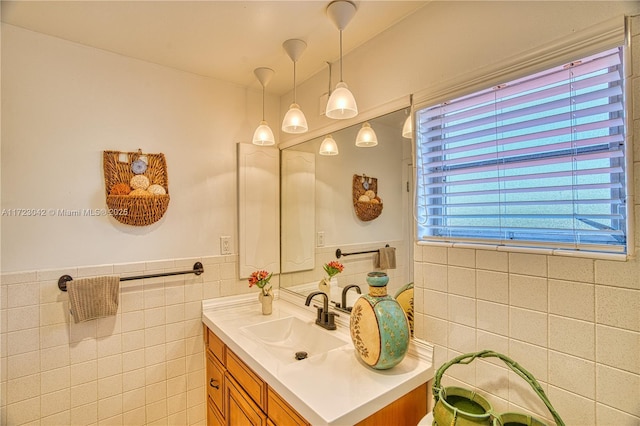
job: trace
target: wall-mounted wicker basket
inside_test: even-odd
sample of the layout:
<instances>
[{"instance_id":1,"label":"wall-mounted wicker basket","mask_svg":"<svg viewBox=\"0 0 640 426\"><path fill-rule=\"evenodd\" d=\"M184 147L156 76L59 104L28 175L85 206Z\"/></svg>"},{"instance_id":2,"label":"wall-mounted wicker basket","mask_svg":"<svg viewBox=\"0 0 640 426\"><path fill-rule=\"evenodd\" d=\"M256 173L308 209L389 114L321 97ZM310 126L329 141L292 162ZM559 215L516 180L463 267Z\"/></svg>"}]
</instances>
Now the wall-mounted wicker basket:
<instances>
[{"instance_id":1,"label":"wall-mounted wicker basket","mask_svg":"<svg viewBox=\"0 0 640 426\"><path fill-rule=\"evenodd\" d=\"M103 151L103 162L106 196L106 202L114 218L124 224L135 226L147 226L160 220L166 211L170 200L169 194L167 168L164 154L143 154L140 150L136 152ZM135 174L132 170L132 163L142 156L147 158L147 168L142 174L148 178L150 183L162 186L167 194L145 196L123 195L110 195L111 190L114 186L121 183L129 183ZM127 161L121 161L126 156Z\"/></svg>"},{"instance_id":2,"label":"wall-mounted wicker basket","mask_svg":"<svg viewBox=\"0 0 640 426\"><path fill-rule=\"evenodd\" d=\"M381 213L383 208L383 204L381 200L377 195L378 194L377 185L377 178L373 178L365 175L353 175L352 187L353 201L355 212L358 218L363 221L370 221L377 218ZM372 190L376 194L377 202L364 201L359 201L360 197L365 194L368 190Z\"/></svg>"}]
</instances>

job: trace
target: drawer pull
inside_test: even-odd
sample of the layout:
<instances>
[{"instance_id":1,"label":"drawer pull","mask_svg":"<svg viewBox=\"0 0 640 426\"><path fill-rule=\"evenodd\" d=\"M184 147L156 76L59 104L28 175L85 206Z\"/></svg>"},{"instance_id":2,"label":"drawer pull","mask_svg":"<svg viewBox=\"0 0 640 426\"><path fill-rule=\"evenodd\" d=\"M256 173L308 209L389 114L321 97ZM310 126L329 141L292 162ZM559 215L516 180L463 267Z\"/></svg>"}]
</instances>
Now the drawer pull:
<instances>
[{"instance_id":1,"label":"drawer pull","mask_svg":"<svg viewBox=\"0 0 640 426\"><path fill-rule=\"evenodd\" d=\"M212 378L211 377L209 385L214 388L218 390L219 390L219 384L214 384L215 380Z\"/></svg>"}]
</instances>

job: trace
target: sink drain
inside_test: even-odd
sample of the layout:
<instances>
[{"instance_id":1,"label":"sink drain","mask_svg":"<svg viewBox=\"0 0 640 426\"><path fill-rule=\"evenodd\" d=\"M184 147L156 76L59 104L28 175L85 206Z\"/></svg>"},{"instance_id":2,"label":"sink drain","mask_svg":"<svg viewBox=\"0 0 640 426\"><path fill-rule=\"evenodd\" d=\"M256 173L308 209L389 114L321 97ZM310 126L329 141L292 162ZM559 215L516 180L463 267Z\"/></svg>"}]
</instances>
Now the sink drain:
<instances>
[{"instance_id":1,"label":"sink drain","mask_svg":"<svg viewBox=\"0 0 640 426\"><path fill-rule=\"evenodd\" d=\"M302 360L308 357L308 353L304 351L300 351L295 353L295 359L298 360Z\"/></svg>"}]
</instances>

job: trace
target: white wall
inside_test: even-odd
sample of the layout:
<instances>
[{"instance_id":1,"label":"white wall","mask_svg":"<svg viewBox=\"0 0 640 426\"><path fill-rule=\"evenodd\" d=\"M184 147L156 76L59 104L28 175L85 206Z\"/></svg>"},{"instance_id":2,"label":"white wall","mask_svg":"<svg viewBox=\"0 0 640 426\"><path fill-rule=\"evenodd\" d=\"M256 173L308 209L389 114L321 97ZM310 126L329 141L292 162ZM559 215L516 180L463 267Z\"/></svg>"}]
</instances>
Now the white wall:
<instances>
[{"instance_id":1,"label":"white wall","mask_svg":"<svg viewBox=\"0 0 640 426\"><path fill-rule=\"evenodd\" d=\"M261 94L238 86L158 66L2 24L2 209L45 209L47 217L2 217L2 268L3 272L140 261L220 254L219 236L233 235L235 253L237 224L235 143L249 140L261 116ZM134 151L139 148L150 153L162 152L166 155L171 201L162 221L146 227L125 226L110 217L64 217L52 215L50 209L97 209L106 207L102 160L102 150ZM268 121L277 122L277 101L267 97Z\"/></svg>"},{"instance_id":2,"label":"white wall","mask_svg":"<svg viewBox=\"0 0 640 426\"><path fill-rule=\"evenodd\" d=\"M415 335L435 343L435 368L457 355L483 349L492 349L510 356L535 375L567 425L640 425L640 263L636 258L624 262L440 246L415 246L414 262L415 286ZM630 195L635 195L635 230L640 226L640 145L637 141L640 130L640 77L640 3L624 1L595 2L433 2L344 57L344 77L363 111L412 93L426 93L465 81L465 77L517 57L521 54L573 35L611 18L635 14L632 28L634 52L631 66L630 133L633 146L634 179ZM476 361L469 365L451 367L445 376L444 384L476 389L489 398L497 411L530 411L541 417L551 418L546 408L525 382L499 362ZM326 75L322 73L298 87L297 99L303 110L317 110L318 95L326 90ZM329 125L327 120L315 114L308 114L309 127ZM634 242L640 242L640 234L636 233Z\"/></svg>"}]
</instances>

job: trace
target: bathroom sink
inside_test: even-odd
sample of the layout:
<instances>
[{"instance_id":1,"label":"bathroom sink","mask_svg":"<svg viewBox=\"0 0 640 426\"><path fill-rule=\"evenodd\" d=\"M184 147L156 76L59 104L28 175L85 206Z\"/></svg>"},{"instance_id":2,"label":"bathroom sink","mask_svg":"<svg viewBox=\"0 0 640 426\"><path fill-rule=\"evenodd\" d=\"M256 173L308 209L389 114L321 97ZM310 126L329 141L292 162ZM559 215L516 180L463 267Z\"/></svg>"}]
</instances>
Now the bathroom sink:
<instances>
[{"instance_id":1,"label":"bathroom sink","mask_svg":"<svg viewBox=\"0 0 640 426\"><path fill-rule=\"evenodd\" d=\"M259 342L264 344L266 350L284 364L291 363L325 353L331 350L348 344L348 342L319 327L312 321L304 321L297 317L292 316L249 326L242 327L243 331Z\"/></svg>"}]
</instances>

